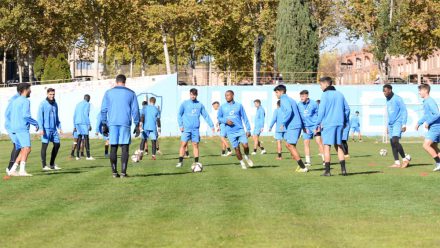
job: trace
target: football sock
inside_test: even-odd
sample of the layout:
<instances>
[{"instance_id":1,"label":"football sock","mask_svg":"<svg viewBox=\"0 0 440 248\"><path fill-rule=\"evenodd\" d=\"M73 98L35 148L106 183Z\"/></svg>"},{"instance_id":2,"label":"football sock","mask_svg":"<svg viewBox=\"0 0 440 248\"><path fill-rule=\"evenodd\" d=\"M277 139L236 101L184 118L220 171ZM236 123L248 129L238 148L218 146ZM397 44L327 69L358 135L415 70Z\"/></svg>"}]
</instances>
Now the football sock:
<instances>
[{"instance_id":1,"label":"football sock","mask_svg":"<svg viewBox=\"0 0 440 248\"><path fill-rule=\"evenodd\" d=\"M121 158L121 173L125 175L127 170L128 161L129 155L129 145L125 144L127 145L122 145Z\"/></svg>"},{"instance_id":2,"label":"football sock","mask_svg":"<svg viewBox=\"0 0 440 248\"><path fill-rule=\"evenodd\" d=\"M11 170L16 163L15 162L17 158L21 151L21 149L17 150L14 149L14 153L12 158L12 152L11 155L11 160L9 164L8 168L11 172ZM15 149L15 144L14 147ZM15 166L15 168L14 171L16 168Z\"/></svg>"},{"instance_id":3,"label":"football sock","mask_svg":"<svg viewBox=\"0 0 440 248\"><path fill-rule=\"evenodd\" d=\"M199 157L195 157L194 159L195 163L198 163L199 161Z\"/></svg>"},{"instance_id":4,"label":"football sock","mask_svg":"<svg viewBox=\"0 0 440 248\"><path fill-rule=\"evenodd\" d=\"M227 148L228 152L231 152L231 148L229 147Z\"/></svg>"},{"instance_id":5,"label":"football sock","mask_svg":"<svg viewBox=\"0 0 440 248\"><path fill-rule=\"evenodd\" d=\"M340 162L341 168L344 168L345 170L346 161L345 160L341 160Z\"/></svg>"},{"instance_id":6,"label":"football sock","mask_svg":"<svg viewBox=\"0 0 440 248\"><path fill-rule=\"evenodd\" d=\"M400 160L395 160L395 164L398 165L400 165L400 163L401 165Z\"/></svg>"},{"instance_id":7,"label":"football sock","mask_svg":"<svg viewBox=\"0 0 440 248\"><path fill-rule=\"evenodd\" d=\"M189 156L189 151L185 151L185 155L188 156Z\"/></svg>"},{"instance_id":8,"label":"football sock","mask_svg":"<svg viewBox=\"0 0 440 248\"><path fill-rule=\"evenodd\" d=\"M80 157L80 152L82 140L82 135L78 135L77 148L76 146L77 152L77 157Z\"/></svg>"},{"instance_id":9,"label":"football sock","mask_svg":"<svg viewBox=\"0 0 440 248\"><path fill-rule=\"evenodd\" d=\"M260 148L262 151L265 150L263 146L260 146Z\"/></svg>"},{"instance_id":10,"label":"football sock","mask_svg":"<svg viewBox=\"0 0 440 248\"><path fill-rule=\"evenodd\" d=\"M111 145L110 160L112 171L113 173L117 173L117 154L118 146L116 145Z\"/></svg>"},{"instance_id":11,"label":"football sock","mask_svg":"<svg viewBox=\"0 0 440 248\"><path fill-rule=\"evenodd\" d=\"M282 157L282 153L278 153L278 157L281 158Z\"/></svg>"},{"instance_id":12,"label":"football sock","mask_svg":"<svg viewBox=\"0 0 440 248\"><path fill-rule=\"evenodd\" d=\"M225 150L222 150L222 155L223 155L227 152Z\"/></svg>"},{"instance_id":13,"label":"football sock","mask_svg":"<svg viewBox=\"0 0 440 248\"><path fill-rule=\"evenodd\" d=\"M305 166L302 160L300 159L301 160L297 160L297 162L300 167L300 168L304 169L305 167Z\"/></svg>"},{"instance_id":14,"label":"football sock","mask_svg":"<svg viewBox=\"0 0 440 248\"><path fill-rule=\"evenodd\" d=\"M435 158L434 156L434 159L436 163L440 163L440 159L437 155Z\"/></svg>"},{"instance_id":15,"label":"football sock","mask_svg":"<svg viewBox=\"0 0 440 248\"><path fill-rule=\"evenodd\" d=\"M330 173L330 162L325 162L325 171L326 173Z\"/></svg>"},{"instance_id":16,"label":"football sock","mask_svg":"<svg viewBox=\"0 0 440 248\"><path fill-rule=\"evenodd\" d=\"M256 153L257 149L252 150Z\"/></svg>"},{"instance_id":17,"label":"football sock","mask_svg":"<svg viewBox=\"0 0 440 248\"><path fill-rule=\"evenodd\" d=\"M142 139L140 143L140 148L138 148L142 151L144 151L145 147L146 141L145 139Z\"/></svg>"},{"instance_id":18,"label":"football sock","mask_svg":"<svg viewBox=\"0 0 440 248\"><path fill-rule=\"evenodd\" d=\"M183 157L179 157L179 163L182 163L183 161Z\"/></svg>"},{"instance_id":19,"label":"football sock","mask_svg":"<svg viewBox=\"0 0 440 248\"><path fill-rule=\"evenodd\" d=\"M60 146L60 143L54 143L53 149L52 150L50 162L50 166L54 166L55 164L55 160L57 156Z\"/></svg>"},{"instance_id":20,"label":"football sock","mask_svg":"<svg viewBox=\"0 0 440 248\"><path fill-rule=\"evenodd\" d=\"M48 146L48 143L42 143L41 151L40 154L41 152L41 157L42 167L43 167L47 166L46 159L46 154Z\"/></svg>"},{"instance_id":21,"label":"football sock","mask_svg":"<svg viewBox=\"0 0 440 248\"><path fill-rule=\"evenodd\" d=\"M11 172L16 171L16 170L19 165L18 163L14 163L10 169L8 170Z\"/></svg>"},{"instance_id":22,"label":"football sock","mask_svg":"<svg viewBox=\"0 0 440 248\"><path fill-rule=\"evenodd\" d=\"M87 135L83 136L85 137L85 146L86 152L88 159L90 156L90 148L89 135Z\"/></svg>"},{"instance_id":23,"label":"football sock","mask_svg":"<svg viewBox=\"0 0 440 248\"><path fill-rule=\"evenodd\" d=\"M152 140L151 143L152 141L152 155L156 155L156 147L157 149L156 144L157 143L156 140Z\"/></svg>"},{"instance_id":24,"label":"football sock","mask_svg":"<svg viewBox=\"0 0 440 248\"><path fill-rule=\"evenodd\" d=\"M391 144L393 156L395 160L395 161L399 160L398 144L399 144L398 137L392 137L391 142Z\"/></svg>"},{"instance_id":25,"label":"football sock","mask_svg":"<svg viewBox=\"0 0 440 248\"><path fill-rule=\"evenodd\" d=\"M311 159L310 156L305 156L306 163L311 163Z\"/></svg>"},{"instance_id":26,"label":"football sock","mask_svg":"<svg viewBox=\"0 0 440 248\"><path fill-rule=\"evenodd\" d=\"M109 145L105 145L105 155L108 155L109 147Z\"/></svg>"},{"instance_id":27,"label":"football sock","mask_svg":"<svg viewBox=\"0 0 440 248\"><path fill-rule=\"evenodd\" d=\"M26 172L25 171L26 162L20 162L20 173Z\"/></svg>"}]
</instances>

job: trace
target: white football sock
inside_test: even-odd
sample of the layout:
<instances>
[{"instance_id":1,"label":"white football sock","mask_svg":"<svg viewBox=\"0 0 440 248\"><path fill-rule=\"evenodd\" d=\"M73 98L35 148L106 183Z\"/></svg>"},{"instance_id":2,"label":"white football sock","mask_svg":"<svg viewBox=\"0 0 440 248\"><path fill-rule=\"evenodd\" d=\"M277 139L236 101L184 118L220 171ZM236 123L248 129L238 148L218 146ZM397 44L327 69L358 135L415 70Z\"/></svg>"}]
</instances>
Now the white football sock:
<instances>
[{"instance_id":1,"label":"white football sock","mask_svg":"<svg viewBox=\"0 0 440 248\"><path fill-rule=\"evenodd\" d=\"M306 163L311 163L311 159L310 156L305 156Z\"/></svg>"},{"instance_id":2,"label":"white football sock","mask_svg":"<svg viewBox=\"0 0 440 248\"><path fill-rule=\"evenodd\" d=\"M400 163L401 165L400 160L396 160L395 163L396 165L400 165Z\"/></svg>"},{"instance_id":3,"label":"white football sock","mask_svg":"<svg viewBox=\"0 0 440 248\"><path fill-rule=\"evenodd\" d=\"M14 163L10 171L11 172L15 172L17 170L18 164L19 163Z\"/></svg>"},{"instance_id":4,"label":"white football sock","mask_svg":"<svg viewBox=\"0 0 440 248\"><path fill-rule=\"evenodd\" d=\"M26 170L25 171L26 162L20 162L20 172L25 172Z\"/></svg>"},{"instance_id":5,"label":"white football sock","mask_svg":"<svg viewBox=\"0 0 440 248\"><path fill-rule=\"evenodd\" d=\"M248 160L249 159L247 155L245 155L244 158L246 160Z\"/></svg>"}]
</instances>

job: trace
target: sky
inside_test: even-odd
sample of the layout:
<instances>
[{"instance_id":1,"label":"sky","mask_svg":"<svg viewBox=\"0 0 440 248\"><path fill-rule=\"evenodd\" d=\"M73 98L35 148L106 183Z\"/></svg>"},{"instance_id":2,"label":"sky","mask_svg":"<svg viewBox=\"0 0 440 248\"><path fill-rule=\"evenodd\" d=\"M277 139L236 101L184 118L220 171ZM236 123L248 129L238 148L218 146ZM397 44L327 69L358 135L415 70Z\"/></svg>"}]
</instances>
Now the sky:
<instances>
[{"instance_id":1,"label":"sky","mask_svg":"<svg viewBox=\"0 0 440 248\"><path fill-rule=\"evenodd\" d=\"M352 48L351 50L357 50L362 48L365 44L364 40L363 39L351 40L349 38L347 34L348 33L342 32L339 36L335 37L331 37L324 41L324 45L322 49L321 48L321 53L325 52L329 52L336 49L340 54L342 54L346 53ZM356 49L353 48L358 48Z\"/></svg>"}]
</instances>

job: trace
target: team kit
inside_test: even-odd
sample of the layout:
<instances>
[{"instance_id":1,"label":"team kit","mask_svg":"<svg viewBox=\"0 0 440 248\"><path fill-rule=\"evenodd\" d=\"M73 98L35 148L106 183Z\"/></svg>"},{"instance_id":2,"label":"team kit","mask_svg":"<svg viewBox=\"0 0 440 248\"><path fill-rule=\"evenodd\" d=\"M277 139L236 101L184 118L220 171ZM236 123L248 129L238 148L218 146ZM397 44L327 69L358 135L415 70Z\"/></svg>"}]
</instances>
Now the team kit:
<instances>
[{"instance_id":1,"label":"team kit","mask_svg":"<svg viewBox=\"0 0 440 248\"><path fill-rule=\"evenodd\" d=\"M315 101L309 98L309 93L306 89L300 92L300 99L298 103L286 94L288 89L283 85L278 85L273 89L278 101L267 130L274 133L277 149L277 161L282 159L282 142L297 165L295 172L307 173L312 165L310 144L312 140L316 142L324 168L323 176L331 176L331 147L335 147L341 169L340 175L344 176L348 175L345 161L349 156L348 142L351 131L353 141L357 133L358 142L362 142L358 110L352 117L349 106L343 94L336 90L330 77L323 77L318 81L323 92L320 100ZM189 98L180 105L177 118L181 136L177 168L183 167L184 158L189 156L188 147L191 142L195 162L190 166L193 172L203 172L203 166L199 159L200 127L200 118L204 119L213 132L219 134L223 157L232 155L231 146L242 169L255 167L250 155L267 154L259 137L265 130L265 111L258 99L254 100L256 111L252 129L243 105L234 99L234 92L230 90L225 91L225 103L213 102L211 117L202 102L197 100L198 90L194 88L189 91ZM115 87L106 91L101 103L101 110L96 118L95 134L104 136L104 157L109 158L113 178L124 178L128 176L127 171L132 134L136 137L141 137L140 147L131 158L135 162L139 162L148 152L148 141L151 141L151 158L156 161L156 155L161 153L158 139L161 131L160 110L156 105L156 99L152 97L143 102L140 109L135 92L126 87L126 77L118 74ZM26 171L26 163L31 152L30 125L34 126L41 137L41 162L43 171L61 170L55 161L60 147L60 136L62 130L54 88L47 89L47 98L39 105L37 120L32 118L29 98L31 93L31 84L21 82L17 87L17 92L9 101L5 114L5 126L13 145L8 166L6 172L7 176L33 176ZM406 154L400 141L402 135L406 130L407 110L402 98L394 93L391 85L387 84L382 87L386 99L388 116L387 132L389 136L394 160L391 168L406 168L410 164L411 156ZM440 112L434 99L430 97L430 87L427 83L418 86L420 96L423 100L424 115L418 122L416 129L423 125L428 131L422 146L435 162L434 171L440 171L440 152L438 145L440 138ZM85 95L83 100L76 105L73 119L74 129L71 156L77 160L94 160L90 152L89 134L92 130L90 115L90 95ZM304 146L304 162L297 148L301 136ZM47 163L47 148L53 142L49 163ZM121 151L121 164L119 173L117 164L119 147ZM249 137L253 140L253 150L251 154L248 142ZM132 123L136 127L132 132Z\"/></svg>"}]
</instances>

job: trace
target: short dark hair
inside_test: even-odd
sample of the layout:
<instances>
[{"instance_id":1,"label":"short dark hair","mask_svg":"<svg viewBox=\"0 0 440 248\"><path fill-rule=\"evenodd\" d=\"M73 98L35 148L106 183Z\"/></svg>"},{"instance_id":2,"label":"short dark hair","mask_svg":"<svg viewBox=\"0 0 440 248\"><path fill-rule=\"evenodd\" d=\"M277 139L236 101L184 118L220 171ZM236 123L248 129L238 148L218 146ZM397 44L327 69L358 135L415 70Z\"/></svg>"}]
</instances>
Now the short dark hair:
<instances>
[{"instance_id":1,"label":"short dark hair","mask_svg":"<svg viewBox=\"0 0 440 248\"><path fill-rule=\"evenodd\" d=\"M17 86L17 92L21 93L20 94L25 90L29 89L32 86L28 83L19 83Z\"/></svg>"},{"instance_id":2,"label":"short dark hair","mask_svg":"<svg viewBox=\"0 0 440 248\"><path fill-rule=\"evenodd\" d=\"M148 102L147 101L143 101L142 104L142 106L144 106L148 104Z\"/></svg>"},{"instance_id":3,"label":"short dark hair","mask_svg":"<svg viewBox=\"0 0 440 248\"><path fill-rule=\"evenodd\" d=\"M116 83L124 83L125 85L126 81L126 76L122 74L118 74L120 75L117 75L116 79Z\"/></svg>"},{"instance_id":4,"label":"short dark hair","mask_svg":"<svg viewBox=\"0 0 440 248\"><path fill-rule=\"evenodd\" d=\"M333 81L331 77L325 76L327 77L321 77L319 80L320 83L326 82L327 83L330 85L334 84L333 83Z\"/></svg>"},{"instance_id":5,"label":"short dark hair","mask_svg":"<svg viewBox=\"0 0 440 248\"><path fill-rule=\"evenodd\" d=\"M429 84L425 84L423 83L419 85L418 88L419 90L424 89L428 91L429 94L430 92L430 90L431 88Z\"/></svg>"},{"instance_id":6,"label":"short dark hair","mask_svg":"<svg viewBox=\"0 0 440 248\"><path fill-rule=\"evenodd\" d=\"M89 101L90 99L90 95L86 94L85 96L84 94L84 100L85 100Z\"/></svg>"},{"instance_id":7,"label":"short dark hair","mask_svg":"<svg viewBox=\"0 0 440 248\"><path fill-rule=\"evenodd\" d=\"M156 103L156 98L155 97L151 97L149 100L150 102L155 103Z\"/></svg>"},{"instance_id":8,"label":"short dark hair","mask_svg":"<svg viewBox=\"0 0 440 248\"><path fill-rule=\"evenodd\" d=\"M280 106L281 102L279 99L277 102L277 106Z\"/></svg>"},{"instance_id":9,"label":"short dark hair","mask_svg":"<svg viewBox=\"0 0 440 248\"><path fill-rule=\"evenodd\" d=\"M359 114L359 111L354 112L358 114Z\"/></svg>"},{"instance_id":10,"label":"short dark hair","mask_svg":"<svg viewBox=\"0 0 440 248\"><path fill-rule=\"evenodd\" d=\"M219 104L221 104L217 101L214 101L212 104L212 105Z\"/></svg>"},{"instance_id":11,"label":"short dark hair","mask_svg":"<svg viewBox=\"0 0 440 248\"><path fill-rule=\"evenodd\" d=\"M198 94L198 90L196 88L192 88L191 90L190 88L190 93L197 96Z\"/></svg>"},{"instance_id":12,"label":"short dark hair","mask_svg":"<svg viewBox=\"0 0 440 248\"><path fill-rule=\"evenodd\" d=\"M287 89L286 90L286 86L282 85L279 85L275 87L274 90L275 91L280 91L284 93L286 93Z\"/></svg>"},{"instance_id":13,"label":"short dark hair","mask_svg":"<svg viewBox=\"0 0 440 248\"><path fill-rule=\"evenodd\" d=\"M385 88L391 90L394 88L389 84L385 84L383 87L384 90Z\"/></svg>"},{"instance_id":14,"label":"short dark hair","mask_svg":"<svg viewBox=\"0 0 440 248\"><path fill-rule=\"evenodd\" d=\"M309 91L307 90L302 90L300 93L300 95L309 95Z\"/></svg>"},{"instance_id":15,"label":"short dark hair","mask_svg":"<svg viewBox=\"0 0 440 248\"><path fill-rule=\"evenodd\" d=\"M48 88L47 91L47 93L51 92L55 92L55 89L51 88Z\"/></svg>"},{"instance_id":16,"label":"short dark hair","mask_svg":"<svg viewBox=\"0 0 440 248\"><path fill-rule=\"evenodd\" d=\"M228 92L232 94L233 95L235 95L234 91L230 90L228 90L224 93L228 93Z\"/></svg>"},{"instance_id":17,"label":"short dark hair","mask_svg":"<svg viewBox=\"0 0 440 248\"><path fill-rule=\"evenodd\" d=\"M259 103L261 106L261 101L258 99L257 99L253 101L255 102L253 103Z\"/></svg>"}]
</instances>

